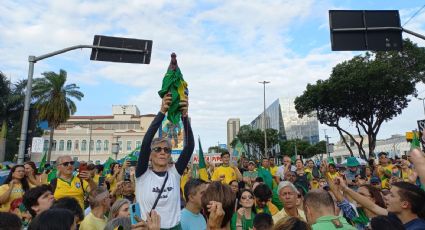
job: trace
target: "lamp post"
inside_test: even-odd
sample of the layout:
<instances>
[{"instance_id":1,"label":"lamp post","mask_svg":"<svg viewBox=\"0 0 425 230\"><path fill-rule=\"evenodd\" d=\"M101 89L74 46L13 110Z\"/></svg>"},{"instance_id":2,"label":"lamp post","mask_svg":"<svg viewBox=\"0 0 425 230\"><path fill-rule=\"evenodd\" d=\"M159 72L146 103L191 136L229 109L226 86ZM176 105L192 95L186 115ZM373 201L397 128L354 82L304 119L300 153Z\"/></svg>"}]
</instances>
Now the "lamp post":
<instances>
[{"instance_id":1,"label":"lamp post","mask_svg":"<svg viewBox=\"0 0 425 230\"><path fill-rule=\"evenodd\" d=\"M265 85L271 82L268 81L263 81L258 83L263 84L263 87L264 91L263 89L264 94L262 95L264 95L263 100L264 98L264 103L263 120L264 137L265 146L264 147L265 157L268 157L267 148L267 142L266 125L266 109L265 92Z\"/></svg>"},{"instance_id":2,"label":"lamp post","mask_svg":"<svg viewBox=\"0 0 425 230\"><path fill-rule=\"evenodd\" d=\"M108 61L125 63L150 64L150 59L152 47L152 41L113 37L109 37L96 35L94 39L94 45L77 45L69 47L39 56L30 55L28 58L29 65L28 72L28 76L25 96L20 137L19 142L18 158L17 163L21 165L24 161L25 145L28 129L28 122L32 89L32 85L34 69L34 66L36 62L67 52L78 49L88 48L92 49L92 55L91 60ZM103 51L107 51L109 55L104 55ZM48 160L50 160L50 155L48 155ZM104 44L105 40L108 44Z\"/></svg>"},{"instance_id":3,"label":"lamp post","mask_svg":"<svg viewBox=\"0 0 425 230\"><path fill-rule=\"evenodd\" d=\"M116 142L112 143L112 154L116 155L115 156L115 160L117 160L117 156L119 152L119 146L118 139L121 137L119 136L115 136L114 139L115 137L115 141Z\"/></svg>"}]
</instances>

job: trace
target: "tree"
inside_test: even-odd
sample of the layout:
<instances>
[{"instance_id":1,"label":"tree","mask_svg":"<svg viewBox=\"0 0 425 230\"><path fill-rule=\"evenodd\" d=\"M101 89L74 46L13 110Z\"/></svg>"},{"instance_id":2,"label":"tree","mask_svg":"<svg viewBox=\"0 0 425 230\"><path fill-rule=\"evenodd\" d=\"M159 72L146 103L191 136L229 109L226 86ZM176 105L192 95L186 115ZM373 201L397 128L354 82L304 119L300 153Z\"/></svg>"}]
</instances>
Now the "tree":
<instances>
[{"instance_id":1,"label":"tree","mask_svg":"<svg viewBox=\"0 0 425 230\"><path fill-rule=\"evenodd\" d=\"M365 133L369 143L368 148L368 154L373 153L376 143L376 138L382 124L401 114L402 110L407 107L410 101L409 96L417 96L416 83L420 81L425 82L425 48L419 48L409 40L404 40L404 50L400 52L393 51L389 52L367 52L363 55L356 56L349 61L345 61L335 66L329 79L316 81L316 84L308 84L303 94L295 99L295 107L300 117L309 116L314 112L321 123L337 129L344 143L353 156L353 152L345 136L355 143L362 158L366 159L366 152L363 146L364 138L363 133ZM348 119L355 127L360 140L356 140L353 134L341 126L342 119Z\"/></svg>"},{"instance_id":2,"label":"tree","mask_svg":"<svg viewBox=\"0 0 425 230\"><path fill-rule=\"evenodd\" d=\"M50 161L52 145L53 141L54 129L58 127L62 123L68 120L70 116L76 112L77 108L72 98L80 100L84 97L84 94L78 90L80 88L75 84L71 84L65 85L67 78L67 74L65 70L60 70L59 74L52 72L45 72L41 74L45 77L43 78L34 79L33 94L36 99L35 105L39 113L39 119L48 121L50 133L48 153L47 158L47 162Z\"/></svg>"},{"instance_id":3,"label":"tree","mask_svg":"<svg viewBox=\"0 0 425 230\"><path fill-rule=\"evenodd\" d=\"M250 150L254 150L257 154L258 152L262 157L266 156L264 149L265 144L264 141L264 132L259 129L254 129L249 125L244 125L240 127L240 128L238 133L236 137L241 143L247 147L249 156L253 156L253 152L252 154ZM278 131L274 129L266 129L267 135L267 143L268 149L275 145L279 143L279 138ZM237 141L235 141L230 144L233 146L232 143L235 145Z\"/></svg>"},{"instance_id":4,"label":"tree","mask_svg":"<svg viewBox=\"0 0 425 230\"><path fill-rule=\"evenodd\" d=\"M208 152L210 153L211 152L222 153L229 150L225 149L224 149L218 146L212 146L208 148Z\"/></svg>"}]
</instances>

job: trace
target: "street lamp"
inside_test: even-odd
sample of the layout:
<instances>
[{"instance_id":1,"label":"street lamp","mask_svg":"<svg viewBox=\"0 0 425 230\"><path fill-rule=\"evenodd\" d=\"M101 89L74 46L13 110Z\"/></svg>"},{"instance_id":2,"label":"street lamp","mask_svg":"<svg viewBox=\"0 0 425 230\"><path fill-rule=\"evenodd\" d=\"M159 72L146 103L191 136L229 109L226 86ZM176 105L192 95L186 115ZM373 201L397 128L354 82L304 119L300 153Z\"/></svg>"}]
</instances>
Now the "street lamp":
<instances>
[{"instance_id":1,"label":"street lamp","mask_svg":"<svg viewBox=\"0 0 425 230\"><path fill-rule=\"evenodd\" d=\"M416 99L422 100L423 104L424 112L425 115L425 98L418 98Z\"/></svg>"},{"instance_id":2,"label":"street lamp","mask_svg":"<svg viewBox=\"0 0 425 230\"><path fill-rule=\"evenodd\" d=\"M24 106L24 110L22 120L18 157L18 164L22 164L24 161L25 146L27 135L30 104L32 89L32 84L35 62L76 49L90 48L92 49L91 60L115 62L127 63L150 64L152 45L152 40L143 40L95 35L93 45L77 45L69 47L39 56L35 56L31 55L28 57L29 67ZM48 163L50 160L50 155L48 155Z\"/></svg>"},{"instance_id":3,"label":"street lamp","mask_svg":"<svg viewBox=\"0 0 425 230\"><path fill-rule=\"evenodd\" d=\"M115 142L113 143L112 144L112 154L116 155L115 156L115 160L117 160L117 156L119 152L119 146L118 139L121 137L119 136L114 137L116 138Z\"/></svg>"},{"instance_id":4,"label":"street lamp","mask_svg":"<svg viewBox=\"0 0 425 230\"><path fill-rule=\"evenodd\" d=\"M264 147L265 157L268 157L267 148L267 142L266 125L266 109L265 92L265 85L271 82L268 81L263 81L258 83L263 84L264 98L263 96L264 101L264 105L263 118L263 124L264 134L264 138L265 146Z\"/></svg>"}]
</instances>

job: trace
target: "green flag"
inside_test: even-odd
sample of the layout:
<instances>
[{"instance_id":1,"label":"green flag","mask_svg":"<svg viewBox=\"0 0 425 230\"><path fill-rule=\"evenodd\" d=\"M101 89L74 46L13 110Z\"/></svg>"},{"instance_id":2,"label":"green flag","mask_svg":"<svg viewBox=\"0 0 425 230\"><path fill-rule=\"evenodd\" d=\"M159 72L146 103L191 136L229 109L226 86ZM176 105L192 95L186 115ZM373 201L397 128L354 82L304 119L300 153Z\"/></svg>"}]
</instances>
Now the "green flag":
<instances>
[{"instance_id":1,"label":"green flag","mask_svg":"<svg viewBox=\"0 0 425 230\"><path fill-rule=\"evenodd\" d=\"M175 53L171 53L171 59L170 64L166 73L163 79L162 86L161 90L158 91L159 96L162 98L169 92L171 93L172 101L168 111L167 119L174 124L178 124L180 120L181 115L180 104L179 104L181 99L185 99L188 94L187 83L184 81L183 76L178 66Z\"/></svg>"},{"instance_id":2,"label":"green flag","mask_svg":"<svg viewBox=\"0 0 425 230\"><path fill-rule=\"evenodd\" d=\"M109 173L111 164L115 161L113 160L110 156L104 164L104 169L102 175L104 176Z\"/></svg>"},{"instance_id":3,"label":"green flag","mask_svg":"<svg viewBox=\"0 0 425 230\"><path fill-rule=\"evenodd\" d=\"M48 175L48 182L50 183L51 180L57 177L57 169L55 166Z\"/></svg>"},{"instance_id":4,"label":"green flag","mask_svg":"<svg viewBox=\"0 0 425 230\"><path fill-rule=\"evenodd\" d=\"M418 148L420 148L420 141L419 139L416 131L413 131L413 136L411 144L411 149Z\"/></svg>"},{"instance_id":5,"label":"green flag","mask_svg":"<svg viewBox=\"0 0 425 230\"><path fill-rule=\"evenodd\" d=\"M47 152L45 151L44 153L38 169L38 172L41 173L44 171L45 166L47 159Z\"/></svg>"},{"instance_id":6,"label":"green flag","mask_svg":"<svg viewBox=\"0 0 425 230\"><path fill-rule=\"evenodd\" d=\"M202 148L201 146L201 142L199 137L198 136L199 148L199 178L205 181L209 181L208 177L208 173L207 173L205 161Z\"/></svg>"}]
</instances>

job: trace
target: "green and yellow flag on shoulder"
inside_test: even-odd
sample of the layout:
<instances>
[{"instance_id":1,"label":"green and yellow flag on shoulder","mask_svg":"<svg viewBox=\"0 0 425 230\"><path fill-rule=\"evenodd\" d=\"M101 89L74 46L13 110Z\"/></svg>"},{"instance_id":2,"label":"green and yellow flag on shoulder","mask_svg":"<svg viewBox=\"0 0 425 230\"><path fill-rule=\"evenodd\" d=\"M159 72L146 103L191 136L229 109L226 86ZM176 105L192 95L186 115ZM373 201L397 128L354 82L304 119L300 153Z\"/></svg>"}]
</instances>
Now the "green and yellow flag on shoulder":
<instances>
[{"instance_id":1,"label":"green and yellow flag on shoulder","mask_svg":"<svg viewBox=\"0 0 425 230\"><path fill-rule=\"evenodd\" d=\"M201 179L205 181L209 181L208 175L207 171L204 157L203 152L201 145L200 137L198 137L199 147L199 179Z\"/></svg>"},{"instance_id":2,"label":"green and yellow flag on shoulder","mask_svg":"<svg viewBox=\"0 0 425 230\"><path fill-rule=\"evenodd\" d=\"M413 131L413 136L411 144L411 149L419 148L419 149L421 148L420 143L420 141L416 131Z\"/></svg>"},{"instance_id":3,"label":"green and yellow flag on shoulder","mask_svg":"<svg viewBox=\"0 0 425 230\"><path fill-rule=\"evenodd\" d=\"M159 95L162 99L167 93L171 93L172 101L168 111L167 119L174 124L178 124L180 120L181 115L180 106L179 104L181 99L186 99L188 92L187 83L184 81L183 76L177 63L176 54L172 52L170 64L166 73L163 79L162 86L161 90L157 91Z\"/></svg>"},{"instance_id":4,"label":"green and yellow flag on shoulder","mask_svg":"<svg viewBox=\"0 0 425 230\"><path fill-rule=\"evenodd\" d=\"M47 161L47 151L44 151L43 156L38 169L38 173L42 173L44 171L45 165Z\"/></svg>"}]
</instances>

